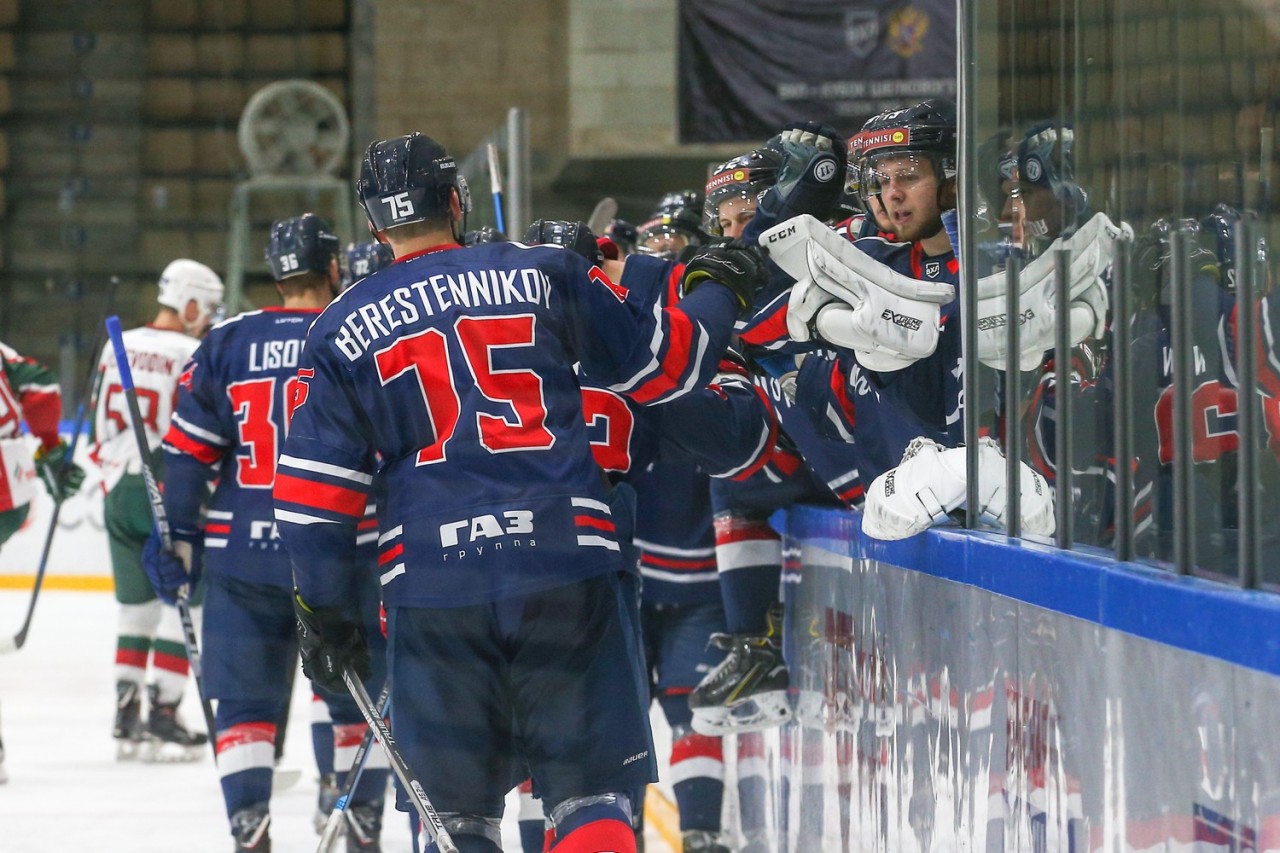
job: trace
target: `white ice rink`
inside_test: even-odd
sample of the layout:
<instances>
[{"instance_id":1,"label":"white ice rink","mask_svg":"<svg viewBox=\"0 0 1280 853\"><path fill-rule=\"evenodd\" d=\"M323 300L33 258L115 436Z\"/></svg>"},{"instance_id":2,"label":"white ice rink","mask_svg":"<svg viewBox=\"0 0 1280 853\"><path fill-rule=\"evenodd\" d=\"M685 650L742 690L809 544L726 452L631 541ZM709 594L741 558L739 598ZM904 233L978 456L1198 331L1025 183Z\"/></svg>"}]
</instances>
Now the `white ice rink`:
<instances>
[{"instance_id":1,"label":"white ice rink","mask_svg":"<svg viewBox=\"0 0 1280 853\"><path fill-rule=\"evenodd\" d=\"M116 604L110 593L43 591L25 647L15 654L0 656L0 731L5 747L8 784L0 785L0 853L229 853L232 846L211 754L189 764L117 763L110 731L114 715L114 641ZM298 678L283 766L303 771L300 783L272 797L273 853L300 853L314 850L318 839L310 823L318 794L307 712L306 679ZM19 629L30 597L29 591L0 590L0 634L10 637ZM387 853L408 853L411 849L406 819L389 805L384 816L383 849ZM193 688L184 700L183 717L193 729L204 729ZM654 727L663 772L669 748L659 714ZM507 851L520 851L515 821L504 824L504 846ZM646 840L649 853L665 853L669 849L651 829Z\"/></svg>"}]
</instances>

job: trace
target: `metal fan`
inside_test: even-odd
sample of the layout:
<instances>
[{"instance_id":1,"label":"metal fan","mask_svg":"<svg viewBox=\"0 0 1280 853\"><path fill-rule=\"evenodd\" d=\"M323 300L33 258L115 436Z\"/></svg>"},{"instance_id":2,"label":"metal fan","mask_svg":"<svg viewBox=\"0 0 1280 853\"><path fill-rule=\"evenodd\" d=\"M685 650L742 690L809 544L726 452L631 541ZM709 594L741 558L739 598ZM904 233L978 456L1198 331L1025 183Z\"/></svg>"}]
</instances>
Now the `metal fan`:
<instances>
[{"instance_id":1,"label":"metal fan","mask_svg":"<svg viewBox=\"0 0 1280 853\"><path fill-rule=\"evenodd\" d=\"M346 156L350 133L348 120L342 105L332 92L316 83L305 80L287 80L270 84L254 94L245 107L238 128L238 143L250 170L255 177L282 176L332 175L341 167Z\"/></svg>"}]
</instances>

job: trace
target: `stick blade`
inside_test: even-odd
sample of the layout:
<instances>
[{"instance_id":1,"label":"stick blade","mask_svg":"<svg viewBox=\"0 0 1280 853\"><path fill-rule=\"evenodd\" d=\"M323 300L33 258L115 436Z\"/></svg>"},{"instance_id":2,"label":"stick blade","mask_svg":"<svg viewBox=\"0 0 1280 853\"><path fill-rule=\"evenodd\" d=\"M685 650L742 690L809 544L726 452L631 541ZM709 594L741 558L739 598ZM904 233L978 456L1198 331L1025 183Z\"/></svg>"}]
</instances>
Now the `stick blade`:
<instances>
[{"instance_id":1,"label":"stick blade","mask_svg":"<svg viewBox=\"0 0 1280 853\"><path fill-rule=\"evenodd\" d=\"M587 222L588 227L596 236L601 236L610 223L616 218L618 207L616 199L609 197L604 197L596 204Z\"/></svg>"}]
</instances>

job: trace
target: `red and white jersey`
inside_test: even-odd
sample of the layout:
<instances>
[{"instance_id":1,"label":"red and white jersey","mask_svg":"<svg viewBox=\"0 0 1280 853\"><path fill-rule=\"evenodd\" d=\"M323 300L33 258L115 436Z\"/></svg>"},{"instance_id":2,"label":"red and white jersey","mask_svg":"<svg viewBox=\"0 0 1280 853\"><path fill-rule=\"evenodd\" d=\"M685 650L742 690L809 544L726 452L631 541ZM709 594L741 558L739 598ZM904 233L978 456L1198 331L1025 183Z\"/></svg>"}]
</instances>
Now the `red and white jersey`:
<instances>
[{"instance_id":1,"label":"red and white jersey","mask_svg":"<svg viewBox=\"0 0 1280 853\"><path fill-rule=\"evenodd\" d=\"M0 342L0 463L0 513L17 508L30 502L39 489L33 458L36 443L23 433L22 424L26 423L29 431L47 448L59 443L58 424L61 411L61 395L56 376L47 368Z\"/></svg>"},{"instance_id":2,"label":"red and white jersey","mask_svg":"<svg viewBox=\"0 0 1280 853\"><path fill-rule=\"evenodd\" d=\"M178 382L184 366L199 345L198 340L184 333L145 326L123 332L124 346L129 355L131 372L149 445L153 451L160 446L175 406ZM129 408L112 347L108 343L100 357L98 370L104 372L94 404L94 458L102 468L106 489L114 488L126 473L142 474L137 445L130 422Z\"/></svg>"}]
</instances>

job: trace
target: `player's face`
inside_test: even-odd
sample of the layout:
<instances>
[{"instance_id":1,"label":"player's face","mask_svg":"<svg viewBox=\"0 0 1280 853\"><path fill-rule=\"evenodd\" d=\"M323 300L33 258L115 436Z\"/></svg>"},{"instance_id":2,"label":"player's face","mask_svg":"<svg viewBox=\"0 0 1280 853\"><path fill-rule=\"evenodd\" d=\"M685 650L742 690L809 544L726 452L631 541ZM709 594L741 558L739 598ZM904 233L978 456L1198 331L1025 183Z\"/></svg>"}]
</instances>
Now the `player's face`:
<instances>
[{"instance_id":1,"label":"player's face","mask_svg":"<svg viewBox=\"0 0 1280 853\"><path fill-rule=\"evenodd\" d=\"M877 224L892 232L902 241L915 241L936 235L942 228L938 198L939 194L939 182L930 159L912 154L886 156L873 162L864 170L868 195L878 195L884 207L883 216L889 221L885 222L877 215Z\"/></svg>"},{"instance_id":2,"label":"player's face","mask_svg":"<svg viewBox=\"0 0 1280 853\"><path fill-rule=\"evenodd\" d=\"M1062 208L1051 189L1043 186L1021 182L1015 178L1003 180L1001 185L1005 200L1000 216L1000 222L1010 224L1012 229L1011 237L1015 245L1023 245L1031 238L1042 237L1055 238L1062 230Z\"/></svg>"},{"instance_id":3,"label":"player's face","mask_svg":"<svg viewBox=\"0 0 1280 853\"><path fill-rule=\"evenodd\" d=\"M740 238L746 226L754 216L757 205L757 200L754 196L748 197L737 196L727 199L719 205L717 213L718 223L724 237L734 239Z\"/></svg>"},{"instance_id":4,"label":"player's face","mask_svg":"<svg viewBox=\"0 0 1280 853\"><path fill-rule=\"evenodd\" d=\"M648 253L660 255L668 253L677 254L688 245L688 239L682 235L663 232L655 232L641 241L640 246L641 251Z\"/></svg>"}]
</instances>

